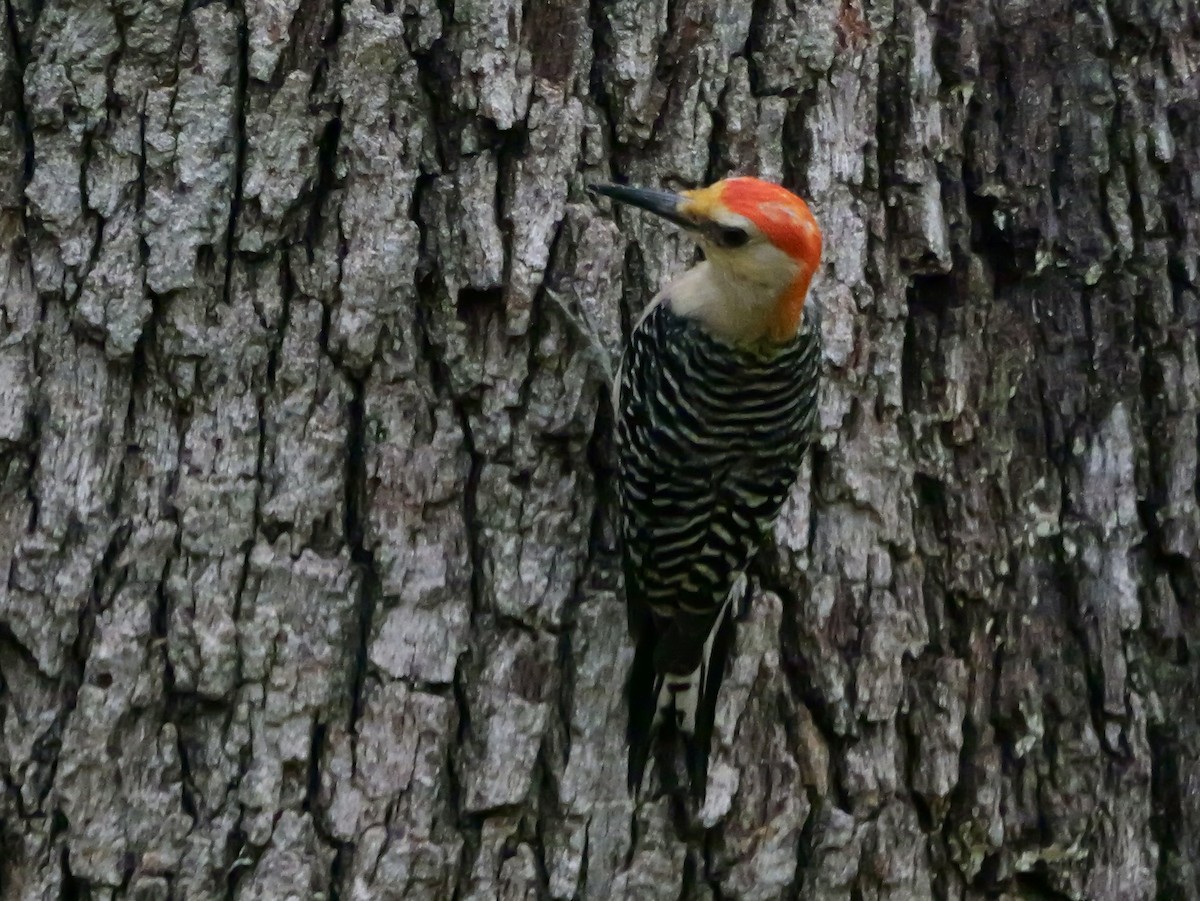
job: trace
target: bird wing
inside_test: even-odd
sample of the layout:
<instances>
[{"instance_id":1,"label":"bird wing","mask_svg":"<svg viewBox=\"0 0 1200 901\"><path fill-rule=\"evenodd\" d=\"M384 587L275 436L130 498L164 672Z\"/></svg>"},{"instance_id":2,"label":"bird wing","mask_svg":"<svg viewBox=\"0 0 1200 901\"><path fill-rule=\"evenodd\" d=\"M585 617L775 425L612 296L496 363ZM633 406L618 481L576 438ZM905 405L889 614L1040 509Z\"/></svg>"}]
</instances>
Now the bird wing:
<instances>
[{"instance_id":1,"label":"bird wing","mask_svg":"<svg viewBox=\"0 0 1200 901\"><path fill-rule=\"evenodd\" d=\"M628 618L637 645L628 688L630 709L629 742L631 788L640 784L659 720L673 708L673 724L685 739L690 780L696 797L703 798L717 698L735 633L739 579L760 547L763 523L769 523L793 481L795 474L781 471L768 496L761 496L762 513L747 498L750 488L734 469L713 473L704 502L696 503L700 488L667 471L658 473L656 499L668 498L680 484L692 500L687 514L668 515L661 506L650 521L631 510L623 546ZM761 480L754 479L754 492L762 492Z\"/></svg>"}]
</instances>

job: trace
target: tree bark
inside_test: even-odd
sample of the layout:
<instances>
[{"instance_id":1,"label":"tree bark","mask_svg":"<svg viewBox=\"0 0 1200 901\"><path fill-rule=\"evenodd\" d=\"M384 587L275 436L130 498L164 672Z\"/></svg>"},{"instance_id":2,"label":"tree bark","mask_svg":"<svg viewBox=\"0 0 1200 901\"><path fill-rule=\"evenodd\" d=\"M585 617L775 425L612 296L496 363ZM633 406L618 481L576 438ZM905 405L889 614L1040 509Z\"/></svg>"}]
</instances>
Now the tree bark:
<instances>
[{"instance_id":1,"label":"tree bark","mask_svg":"<svg viewBox=\"0 0 1200 901\"><path fill-rule=\"evenodd\" d=\"M1200 12L1194 0L817 0L244 0L5 0L0 89L0 893L2 899L767 899L1200 898L1200 362ZM589 199L584 185L604 178L681 188L745 171L783 182L810 199L827 238L813 303L822 309L826 357L819 439L761 561L720 703L707 805L697 813L654 791L635 806L626 793L621 686L631 657L613 552L610 378L630 319L694 250L661 223Z\"/></svg>"}]
</instances>

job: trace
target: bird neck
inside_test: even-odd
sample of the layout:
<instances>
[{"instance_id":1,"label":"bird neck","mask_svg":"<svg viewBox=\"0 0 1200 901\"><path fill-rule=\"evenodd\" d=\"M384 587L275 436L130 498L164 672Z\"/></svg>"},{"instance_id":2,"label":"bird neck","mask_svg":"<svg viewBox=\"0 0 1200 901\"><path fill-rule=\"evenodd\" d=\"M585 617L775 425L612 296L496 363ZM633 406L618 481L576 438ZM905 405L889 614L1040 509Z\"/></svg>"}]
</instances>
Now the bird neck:
<instances>
[{"instance_id":1,"label":"bird neck","mask_svg":"<svg viewBox=\"0 0 1200 901\"><path fill-rule=\"evenodd\" d=\"M774 306L774 315L770 325L769 336L772 341L779 343L788 343L797 335L812 276L812 272L801 270L777 297Z\"/></svg>"},{"instance_id":2,"label":"bird neck","mask_svg":"<svg viewBox=\"0 0 1200 901\"><path fill-rule=\"evenodd\" d=\"M710 334L727 344L749 348L786 344L794 338L799 327L811 274L801 271L789 282L781 286L747 279L705 260L678 277L660 292L658 300L667 302L675 314L695 320Z\"/></svg>"}]
</instances>

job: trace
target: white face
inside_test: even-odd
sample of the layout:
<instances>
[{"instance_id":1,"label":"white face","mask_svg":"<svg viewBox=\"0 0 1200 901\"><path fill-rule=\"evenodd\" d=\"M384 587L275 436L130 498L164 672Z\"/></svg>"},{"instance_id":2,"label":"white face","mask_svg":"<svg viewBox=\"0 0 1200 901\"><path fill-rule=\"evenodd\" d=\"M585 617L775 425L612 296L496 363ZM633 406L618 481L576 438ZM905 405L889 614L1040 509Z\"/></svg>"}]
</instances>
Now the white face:
<instances>
[{"instance_id":1,"label":"white face","mask_svg":"<svg viewBox=\"0 0 1200 901\"><path fill-rule=\"evenodd\" d=\"M712 267L731 284L744 286L748 294L771 301L791 285L800 273L801 265L769 241L749 219L724 210L713 222L696 233L696 237Z\"/></svg>"}]
</instances>

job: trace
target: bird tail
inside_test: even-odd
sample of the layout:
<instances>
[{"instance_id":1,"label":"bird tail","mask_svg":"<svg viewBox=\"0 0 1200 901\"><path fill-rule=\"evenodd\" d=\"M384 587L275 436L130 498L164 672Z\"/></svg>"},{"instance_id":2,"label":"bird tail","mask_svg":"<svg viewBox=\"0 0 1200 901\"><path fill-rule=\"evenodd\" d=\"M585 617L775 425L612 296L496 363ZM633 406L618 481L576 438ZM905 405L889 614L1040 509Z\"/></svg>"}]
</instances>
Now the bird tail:
<instances>
[{"instance_id":1,"label":"bird tail","mask_svg":"<svg viewBox=\"0 0 1200 901\"><path fill-rule=\"evenodd\" d=\"M681 612L661 631L650 615L639 631L627 689L629 714L627 733L629 790L636 796L654 743L654 736L664 719L668 719L683 739L691 793L698 804L703 803L707 784L707 772L717 699L736 628L731 594L712 620L706 617L698 624L697 618ZM694 657L699 650L699 663L687 673L677 673L671 658ZM671 646L677 642L692 645L691 651Z\"/></svg>"},{"instance_id":2,"label":"bird tail","mask_svg":"<svg viewBox=\"0 0 1200 901\"><path fill-rule=\"evenodd\" d=\"M627 727L628 771L628 786L630 793L636 797L652 747L655 729L658 721L657 700L662 690L663 676L655 671L654 660L658 636L651 617L647 615L644 627L639 630L633 663L631 667L627 687L628 718Z\"/></svg>"},{"instance_id":3,"label":"bird tail","mask_svg":"<svg viewBox=\"0 0 1200 901\"><path fill-rule=\"evenodd\" d=\"M736 629L736 622L732 604L728 599L718 616L705 647L705 656L700 668L700 678L696 684L696 706L693 710L691 731L684 729L686 756L692 795L698 804L703 804L707 786L707 774L717 700Z\"/></svg>"}]
</instances>

